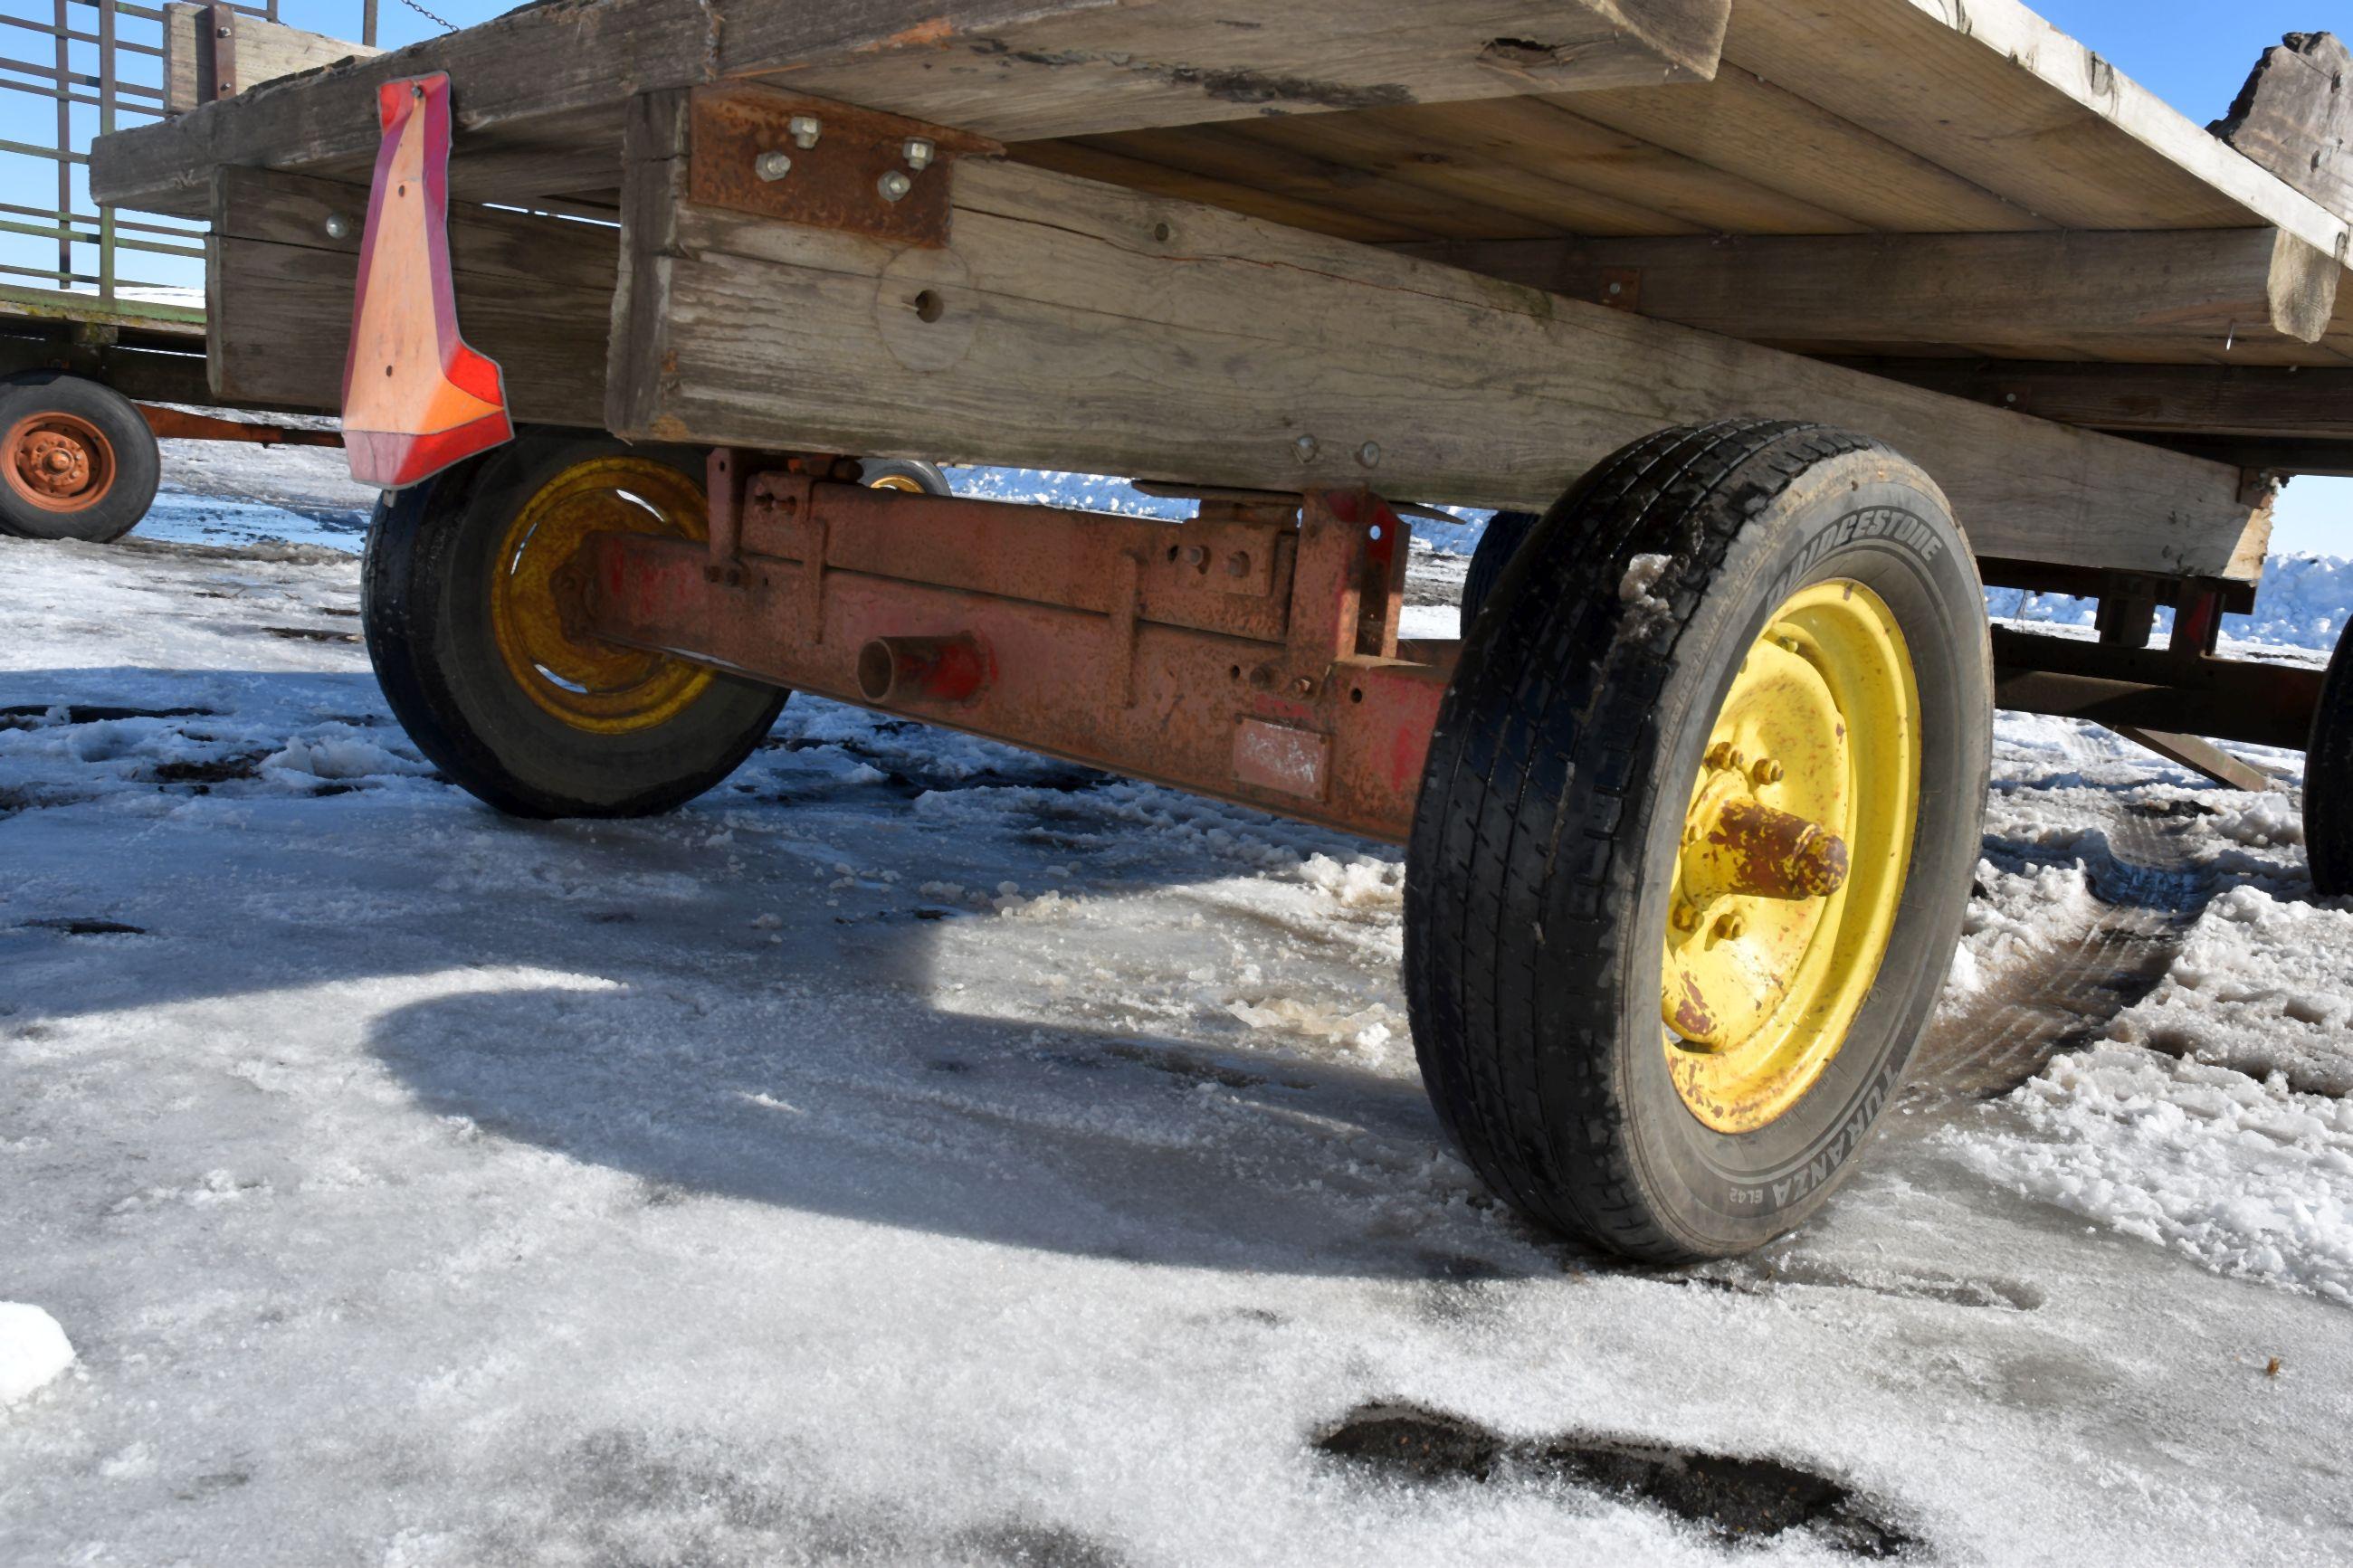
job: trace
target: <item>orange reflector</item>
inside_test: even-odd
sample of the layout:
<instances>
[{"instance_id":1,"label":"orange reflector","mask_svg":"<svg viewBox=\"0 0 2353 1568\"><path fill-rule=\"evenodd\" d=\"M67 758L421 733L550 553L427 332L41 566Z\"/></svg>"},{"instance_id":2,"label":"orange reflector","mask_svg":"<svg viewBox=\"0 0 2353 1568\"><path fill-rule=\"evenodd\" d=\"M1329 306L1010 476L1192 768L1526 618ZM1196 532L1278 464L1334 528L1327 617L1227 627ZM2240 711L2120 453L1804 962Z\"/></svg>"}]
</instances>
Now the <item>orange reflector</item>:
<instances>
[{"instance_id":1,"label":"orange reflector","mask_svg":"<svg viewBox=\"0 0 2353 1568\"><path fill-rule=\"evenodd\" d=\"M447 167L451 134L449 80L445 72L381 83L377 100L383 135L366 214L343 385L343 426L350 471L358 482L389 489L413 484L468 457L512 438L499 365L465 344L459 332L447 238Z\"/></svg>"}]
</instances>

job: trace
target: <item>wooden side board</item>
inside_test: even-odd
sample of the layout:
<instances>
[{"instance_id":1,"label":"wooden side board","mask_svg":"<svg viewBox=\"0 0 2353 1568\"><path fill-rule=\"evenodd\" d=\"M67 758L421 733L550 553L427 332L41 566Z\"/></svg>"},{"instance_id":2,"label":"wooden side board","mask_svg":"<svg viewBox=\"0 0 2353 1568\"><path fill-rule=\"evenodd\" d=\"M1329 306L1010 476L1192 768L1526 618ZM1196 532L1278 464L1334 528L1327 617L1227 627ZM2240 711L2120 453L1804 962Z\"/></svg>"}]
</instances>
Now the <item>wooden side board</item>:
<instances>
[{"instance_id":1,"label":"wooden side board","mask_svg":"<svg viewBox=\"0 0 2353 1568\"><path fill-rule=\"evenodd\" d=\"M1820 420L1875 434L1922 464L1947 490L1981 554L2242 580L2258 574L2269 527L2267 503L2244 500L2237 469L1893 384L1850 370L1248 217L1029 167L967 162L955 169L954 240L944 250L897 252L860 238L691 205L684 200L683 94L642 99L630 127L607 424L626 437L1058 466L1183 482L1277 488L1369 482L1405 499L1542 507L1609 451L1666 426L1752 413Z\"/></svg>"},{"instance_id":2,"label":"wooden side board","mask_svg":"<svg viewBox=\"0 0 2353 1568\"><path fill-rule=\"evenodd\" d=\"M227 85L234 91L349 58L367 58L381 53L380 49L275 23L264 17L239 13L232 24L233 80ZM213 69L216 54L205 35L213 23L210 5L176 3L164 6L162 76L166 113L181 114L222 97L221 84Z\"/></svg>"},{"instance_id":3,"label":"wooden side board","mask_svg":"<svg viewBox=\"0 0 2353 1568\"><path fill-rule=\"evenodd\" d=\"M1959 346L1982 353L2040 354L2064 343L2086 358L2158 363L2256 363L2283 348L2299 358L2333 331L2344 270L2335 258L2277 229L2132 232L1477 241L1400 247L1410 254L1707 331L1811 353L1896 353Z\"/></svg>"},{"instance_id":4,"label":"wooden side board","mask_svg":"<svg viewBox=\"0 0 2353 1568\"><path fill-rule=\"evenodd\" d=\"M216 173L207 257L208 367L213 395L228 401L291 409L338 410L352 319L366 187L260 170L225 167ZM617 263L617 235L614 227L503 211L455 207L448 222L454 289L462 332L470 343L501 363L510 408L518 421L592 426L602 423L607 327ZM329 233L330 217L341 218L343 235Z\"/></svg>"}]
</instances>

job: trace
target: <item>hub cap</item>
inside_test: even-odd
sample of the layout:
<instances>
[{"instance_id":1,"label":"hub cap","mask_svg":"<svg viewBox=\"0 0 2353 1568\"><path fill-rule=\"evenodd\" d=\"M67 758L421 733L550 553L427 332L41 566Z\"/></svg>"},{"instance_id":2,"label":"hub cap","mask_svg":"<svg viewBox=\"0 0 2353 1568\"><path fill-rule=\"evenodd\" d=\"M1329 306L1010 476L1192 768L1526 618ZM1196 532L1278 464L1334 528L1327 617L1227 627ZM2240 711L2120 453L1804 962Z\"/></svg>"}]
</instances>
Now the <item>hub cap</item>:
<instances>
[{"instance_id":1,"label":"hub cap","mask_svg":"<svg viewBox=\"0 0 2353 1568\"><path fill-rule=\"evenodd\" d=\"M76 513L97 504L111 490L117 468L112 445L94 424L71 415L52 411L31 415L11 426L5 437L5 460L0 466L11 491L43 510Z\"/></svg>"},{"instance_id":2,"label":"hub cap","mask_svg":"<svg viewBox=\"0 0 2353 1568\"><path fill-rule=\"evenodd\" d=\"M1688 1110L1709 1127L1732 1134L1769 1125L1799 1100L1831 1066L1876 977L1893 931L1908 865L1921 780L1917 686L1901 631L1883 600L1861 584L1838 579L1805 589L1781 605L1746 657L1717 716L1689 800L1664 944L1661 1002L1670 1069Z\"/></svg>"},{"instance_id":3,"label":"hub cap","mask_svg":"<svg viewBox=\"0 0 2353 1568\"><path fill-rule=\"evenodd\" d=\"M491 616L496 644L508 673L536 705L575 729L612 735L649 728L677 717L709 688L712 672L662 655L601 642L580 628L586 583L577 553L595 532L617 532L702 540L708 536L703 492L691 480L665 464L633 456L593 458L565 469L533 496L512 521L501 547L491 589Z\"/></svg>"}]
</instances>

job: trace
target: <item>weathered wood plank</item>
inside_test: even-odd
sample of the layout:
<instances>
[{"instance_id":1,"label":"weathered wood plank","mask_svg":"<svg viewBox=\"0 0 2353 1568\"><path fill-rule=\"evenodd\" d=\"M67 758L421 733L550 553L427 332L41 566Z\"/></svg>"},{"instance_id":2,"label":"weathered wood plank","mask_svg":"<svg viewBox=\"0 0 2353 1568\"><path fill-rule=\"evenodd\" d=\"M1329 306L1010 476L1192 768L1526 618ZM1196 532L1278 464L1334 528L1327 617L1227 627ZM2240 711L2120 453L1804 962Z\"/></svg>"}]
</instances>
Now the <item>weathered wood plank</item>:
<instances>
[{"instance_id":1,"label":"weathered wood plank","mask_svg":"<svg viewBox=\"0 0 2353 1568\"><path fill-rule=\"evenodd\" d=\"M2126 365L2003 360L1873 358L1851 361L1852 367L1957 396L2001 406L2032 416L2107 431L2309 438L2353 443L2353 368L2267 368L2208 365Z\"/></svg>"},{"instance_id":2,"label":"weathered wood plank","mask_svg":"<svg viewBox=\"0 0 2353 1568\"><path fill-rule=\"evenodd\" d=\"M1656 239L1472 241L1400 246L1406 252L1577 299L1630 308L1647 317L1774 345L1854 353L1897 353L1957 345L1998 353L2153 360L2223 359L2269 336L2306 344L2321 342L2336 319L2343 267L2277 229Z\"/></svg>"},{"instance_id":3,"label":"weathered wood plank","mask_svg":"<svg viewBox=\"0 0 2353 1568\"><path fill-rule=\"evenodd\" d=\"M231 86L237 90L349 58L367 58L383 52L377 48L290 26L256 16L239 14L233 24L235 74ZM208 6L176 2L164 6L162 79L166 113L180 114L222 96L212 68L213 53L203 33L209 24Z\"/></svg>"},{"instance_id":4,"label":"weathered wood plank","mask_svg":"<svg viewBox=\"0 0 2353 1568\"><path fill-rule=\"evenodd\" d=\"M785 5L733 13L719 37L723 72L971 129L1004 141L1550 91L1704 80L1715 75L1730 0L1131 0L1116 5L1033 6L1039 16L987 27L934 26L839 61L810 60Z\"/></svg>"},{"instance_id":5,"label":"weathered wood plank","mask_svg":"<svg viewBox=\"0 0 2353 1568\"><path fill-rule=\"evenodd\" d=\"M899 255L850 237L768 223L679 202L678 160L649 145L632 162L624 238L628 282L617 307L607 425L629 437L1025 462L1188 482L1267 487L1372 482L1405 498L1489 505L1543 506L1609 450L1662 426L1742 413L1786 414L1869 430L1921 461L1948 489L1979 551L2027 559L2241 578L2259 571L2269 516L2241 499L2237 470L1904 387L1837 367L1254 219L1022 167L960 164L952 247Z\"/></svg>"},{"instance_id":6,"label":"weathered wood plank","mask_svg":"<svg viewBox=\"0 0 2353 1568\"><path fill-rule=\"evenodd\" d=\"M2288 34L2283 44L2265 52L2227 115L2208 128L2240 153L2342 216L2353 217L2353 50L2333 33Z\"/></svg>"},{"instance_id":7,"label":"weathered wood plank","mask_svg":"<svg viewBox=\"0 0 2353 1568\"><path fill-rule=\"evenodd\" d=\"M460 133L620 103L633 93L746 76L1008 139L1464 97L1704 79L1713 73L1730 0L1484 0L1438 8L1415 0L860 0L821 5L782 0L720 8L692 0L554 0L458 33L102 139L91 166L97 200L161 211L201 211L208 168L238 163L311 171L367 154L375 143L375 85L392 77L446 68L458 85L453 108Z\"/></svg>"},{"instance_id":8,"label":"weathered wood plank","mask_svg":"<svg viewBox=\"0 0 2353 1568\"><path fill-rule=\"evenodd\" d=\"M208 356L213 392L223 398L278 407L332 410L341 406L365 187L267 171L226 167L217 173L207 259ZM454 205L448 221L454 287L461 328L469 342L501 363L512 410L519 421L592 426L601 423L607 331L617 263L618 236L614 226ZM331 214L349 226L340 238L326 230Z\"/></svg>"}]
</instances>

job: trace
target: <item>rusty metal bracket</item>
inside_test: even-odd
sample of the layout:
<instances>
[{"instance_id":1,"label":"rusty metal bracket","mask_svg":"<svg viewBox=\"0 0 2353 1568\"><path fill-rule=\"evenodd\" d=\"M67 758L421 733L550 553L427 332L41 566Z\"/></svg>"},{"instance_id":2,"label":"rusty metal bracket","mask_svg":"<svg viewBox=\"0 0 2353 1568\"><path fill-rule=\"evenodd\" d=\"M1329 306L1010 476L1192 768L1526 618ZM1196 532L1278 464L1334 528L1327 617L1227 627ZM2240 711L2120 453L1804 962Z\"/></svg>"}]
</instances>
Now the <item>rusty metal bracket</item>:
<instances>
[{"instance_id":1,"label":"rusty metal bracket","mask_svg":"<svg viewBox=\"0 0 2353 1568\"><path fill-rule=\"evenodd\" d=\"M205 100L227 100L237 94L237 11L231 5L216 4L206 6L195 20L204 35L198 58L208 70L208 80L199 82L197 97Z\"/></svg>"},{"instance_id":2,"label":"rusty metal bracket","mask_svg":"<svg viewBox=\"0 0 2353 1568\"><path fill-rule=\"evenodd\" d=\"M694 89L691 99L690 200L702 204L923 248L945 247L951 226L950 177L955 161L965 156L1002 156L1004 146L987 138L897 115L748 84L715 84Z\"/></svg>"}]
</instances>

